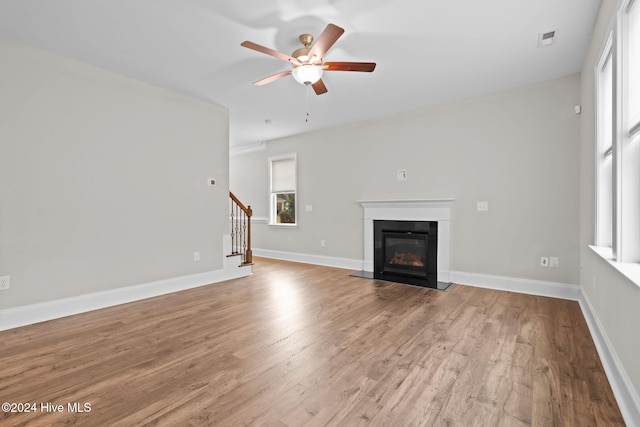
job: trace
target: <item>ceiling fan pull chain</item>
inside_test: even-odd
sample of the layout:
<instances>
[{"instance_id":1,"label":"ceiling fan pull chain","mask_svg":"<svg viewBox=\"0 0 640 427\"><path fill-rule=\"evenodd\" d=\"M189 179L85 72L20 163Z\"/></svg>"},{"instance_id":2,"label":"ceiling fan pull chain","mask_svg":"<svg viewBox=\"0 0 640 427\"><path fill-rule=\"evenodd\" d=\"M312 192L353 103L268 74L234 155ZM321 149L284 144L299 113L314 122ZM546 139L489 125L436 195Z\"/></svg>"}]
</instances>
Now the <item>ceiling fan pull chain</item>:
<instances>
[{"instance_id":1,"label":"ceiling fan pull chain","mask_svg":"<svg viewBox=\"0 0 640 427\"><path fill-rule=\"evenodd\" d=\"M307 88L305 89L306 93L306 108L307 112L306 113L306 117L305 122L308 123L309 121L310 116L309 109L309 94L311 90L311 85L306 85Z\"/></svg>"}]
</instances>

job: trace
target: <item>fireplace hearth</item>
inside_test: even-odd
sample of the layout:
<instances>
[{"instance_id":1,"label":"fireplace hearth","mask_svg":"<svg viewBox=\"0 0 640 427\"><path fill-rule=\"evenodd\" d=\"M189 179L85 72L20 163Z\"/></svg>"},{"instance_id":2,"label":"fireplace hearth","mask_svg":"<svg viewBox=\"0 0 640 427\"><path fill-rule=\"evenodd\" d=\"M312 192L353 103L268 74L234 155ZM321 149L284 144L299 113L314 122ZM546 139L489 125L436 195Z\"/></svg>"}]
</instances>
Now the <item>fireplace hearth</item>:
<instances>
[{"instance_id":1,"label":"fireplace hearth","mask_svg":"<svg viewBox=\"0 0 640 427\"><path fill-rule=\"evenodd\" d=\"M438 221L409 221L373 220L374 230L374 278L432 288L438 288L437 276L438 240Z\"/></svg>"}]
</instances>

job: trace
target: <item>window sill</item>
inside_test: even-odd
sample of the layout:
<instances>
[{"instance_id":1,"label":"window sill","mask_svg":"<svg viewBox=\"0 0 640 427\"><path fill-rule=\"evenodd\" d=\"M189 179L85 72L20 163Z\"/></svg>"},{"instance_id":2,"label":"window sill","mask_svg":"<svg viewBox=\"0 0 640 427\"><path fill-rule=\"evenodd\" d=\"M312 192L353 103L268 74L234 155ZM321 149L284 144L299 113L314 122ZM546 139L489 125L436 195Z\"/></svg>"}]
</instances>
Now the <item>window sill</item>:
<instances>
[{"instance_id":1,"label":"window sill","mask_svg":"<svg viewBox=\"0 0 640 427\"><path fill-rule=\"evenodd\" d=\"M299 225L295 224L283 224L273 223L269 223L268 226L271 227L275 228L292 229L297 229Z\"/></svg>"},{"instance_id":2,"label":"window sill","mask_svg":"<svg viewBox=\"0 0 640 427\"><path fill-rule=\"evenodd\" d=\"M590 245L589 247L598 255L607 262L615 269L625 277L639 287L640 287L640 263L620 262L614 261L611 248L594 246Z\"/></svg>"}]
</instances>

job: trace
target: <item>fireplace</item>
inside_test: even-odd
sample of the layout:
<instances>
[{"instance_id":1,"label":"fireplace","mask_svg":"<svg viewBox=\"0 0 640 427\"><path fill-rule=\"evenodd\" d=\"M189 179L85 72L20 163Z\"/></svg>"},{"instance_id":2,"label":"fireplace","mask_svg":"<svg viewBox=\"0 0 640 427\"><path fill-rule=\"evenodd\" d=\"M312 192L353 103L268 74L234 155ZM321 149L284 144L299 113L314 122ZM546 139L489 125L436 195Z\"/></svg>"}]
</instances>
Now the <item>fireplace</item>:
<instances>
[{"instance_id":1,"label":"fireplace","mask_svg":"<svg viewBox=\"0 0 640 427\"><path fill-rule=\"evenodd\" d=\"M437 288L438 270L438 221L373 220L374 246L374 278L432 288Z\"/></svg>"},{"instance_id":2,"label":"fireplace","mask_svg":"<svg viewBox=\"0 0 640 427\"><path fill-rule=\"evenodd\" d=\"M374 222L380 220L405 222L403 221L418 222L430 221L437 223L437 248L434 252L437 259L437 278L438 288L443 290L450 286L450 256L451 224L451 212L455 199L451 198L435 199L385 200L363 200L359 201L363 208L363 250L364 256L361 277L374 278ZM397 277L390 281L399 281Z\"/></svg>"}]
</instances>

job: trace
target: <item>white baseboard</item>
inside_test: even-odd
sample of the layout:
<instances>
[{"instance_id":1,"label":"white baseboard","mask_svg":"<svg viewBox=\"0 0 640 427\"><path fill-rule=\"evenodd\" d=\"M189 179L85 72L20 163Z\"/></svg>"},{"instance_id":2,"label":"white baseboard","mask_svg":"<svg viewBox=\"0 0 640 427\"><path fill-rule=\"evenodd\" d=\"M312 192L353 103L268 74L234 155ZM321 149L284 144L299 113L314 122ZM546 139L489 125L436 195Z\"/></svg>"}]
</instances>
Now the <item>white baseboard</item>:
<instances>
[{"instance_id":1,"label":"white baseboard","mask_svg":"<svg viewBox=\"0 0 640 427\"><path fill-rule=\"evenodd\" d=\"M578 301L581 293L580 286L574 285L510 277L451 271L450 276L450 282L499 290L559 298ZM262 257L334 267L356 270L363 270L364 261L355 259L342 258L264 249L253 249L253 255Z\"/></svg>"},{"instance_id":2,"label":"white baseboard","mask_svg":"<svg viewBox=\"0 0 640 427\"><path fill-rule=\"evenodd\" d=\"M19 327L50 320L153 297L251 275L251 267L239 267L240 257L224 257L222 269L130 286L39 303L23 306L0 310L0 331ZM223 243L224 253L230 253L231 245L228 236L223 236Z\"/></svg>"},{"instance_id":3,"label":"white baseboard","mask_svg":"<svg viewBox=\"0 0 640 427\"><path fill-rule=\"evenodd\" d=\"M579 285L568 284L535 280L473 273L454 271L450 271L450 281L455 283L492 289L535 295L551 297L576 301L580 300L581 290Z\"/></svg>"},{"instance_id":4,"label":"white baseboard","mask_svg":"<svg viewBox=\"0 0 640 427\"><path fill-rule=\"evenodd\" d=\"M254 256L284 260L339 268L355 270L363 270L363 261L361 260L326 256L291 252L263 249L255 249L254 247L253 252Z\"/></svg>"},{"instance_id":5,"label":"white baseboard","mask_svg":"<svg viewBox=\"0 0 640 427\"><path fill-rule=\"evenodd\" d=\"M581 291L579 303L607 376L617 402L627 426L630 427L640 427L640 398L617 355L600 321L596 315L592 305L586 293Z\"/></svg>"}]
</instances>

